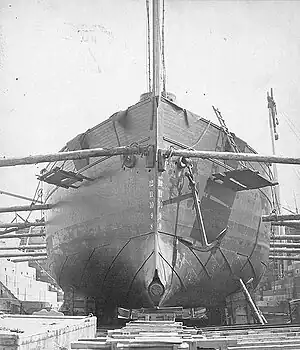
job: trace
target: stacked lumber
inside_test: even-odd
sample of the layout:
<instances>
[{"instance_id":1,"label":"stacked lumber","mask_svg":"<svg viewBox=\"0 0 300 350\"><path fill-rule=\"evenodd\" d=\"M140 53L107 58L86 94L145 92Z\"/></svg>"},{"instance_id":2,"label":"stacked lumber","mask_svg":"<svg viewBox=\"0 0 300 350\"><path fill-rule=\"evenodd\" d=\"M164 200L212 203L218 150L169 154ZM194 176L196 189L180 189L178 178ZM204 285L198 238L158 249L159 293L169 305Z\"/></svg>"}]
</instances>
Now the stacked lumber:
<instances>
[{"instance_id":1,"label":"stacked lumber","mask_svg":"<svg viewBox=\"0 0 300 350\"><path fill-rule=\"evenodd\" d=\"M226 339L230 340L233 339L237 341L236 345L229 345L228 349L239 350L271 350L275 349L288 350L300 350L300 325L280 325L282 326L271 325L260 327L252 326L248 327L239 327L241 328L234 327L226 329L226 327L206 329L202 328L202 335L206 336L207 339Z\"/></svg>"},{"instance_id":2,"label":"stacked lumber","mask_svg":"<svg viewBox=\"0 0 300 350\"><path fill-rule=\"evenodd\" d=\"M236 340L219 337L218 339L209 338L199 333L197 329L190 327L184 327L182 322L168 321L139 321L128 322L124 328L107 331L107 336L89 339L81 339L71 344L71 349L121 349L140 349L138 350L146 349L181 350L179 349L197 350L198 348L207 349L214 349L227 350L229 345L236 345Z\"/></svg>"}]
</instances>

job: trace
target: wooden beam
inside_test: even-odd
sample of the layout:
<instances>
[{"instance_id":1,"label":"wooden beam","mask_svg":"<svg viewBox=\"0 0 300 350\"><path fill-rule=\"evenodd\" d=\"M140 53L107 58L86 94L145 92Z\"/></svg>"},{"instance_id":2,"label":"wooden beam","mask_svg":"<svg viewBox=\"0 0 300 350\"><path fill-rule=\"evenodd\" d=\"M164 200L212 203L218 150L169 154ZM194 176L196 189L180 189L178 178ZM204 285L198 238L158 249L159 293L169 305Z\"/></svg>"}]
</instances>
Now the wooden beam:
<instances>
[{"instance_id":1,"label":"wooden beam","mask_svg":"<svg viewBox=\"0 0 300 350\"><path fill-rule=\"evenodd\" d=\"M41 244L37 245L31 244L33 245L19 246L6 246L8 247L2 246L0 247L0 251L3 250L18 250L31 249L36 250L40 249L41 250L46 248L46 244Z\"/></svg>"},{"instance_id":2,"label":"wooden beam","mask_svg":"<svg viewBox=\"0 0 300 350\"><path fill-rule=\"evenodd\" d=\"M54 205L50 204L44 204L42 205L36 205L22 206L18 206L6 207L0 208L0 213L4 213L24 211L30 211L43 210L47 210L52 209Z\"/></svg>"},{"instance_id":3,"label":"wooden beam","mask_svg":"<svg viewBox=\"0 0 300 350\"><path fill-rule=\"evenodd\" d=\"M270 248L276 248L280 247L285 248L299 248L300 250L300 242L296 243L288 242L279 242L271 241L270 244Z\"/></svg>"},{"instance_id":4,"label":"wooden beam","mask_svg":"<svg viewBox=\"0 0 300 350\"><path fill-rule=\"evenodd\" d=\"M300 229L300 221L287 220L285 221L279 221L271 222L271 225L274 226L282 226L295 227L299 227Z\"/></svg>"},{"instance_id":5,"label":"wooden beam","mask_svg":"<svg viewBox=\"0 0 300 350\"><path fill-rule=\"evenodd\" d=\"M131 147L123 146L121 147L116 147L109 149L99 148L89 149L74 151L63 152L48 154L30 156L24 157L0 158L0 167L7 167L19 165L28 165L32 164L53 162L67 160L71 160L82 159L92 157L109 156L124 155L137 154L141 153L145 154L147 151L147 146Z\"/></svg>"},{"instance_id":6,"label":"wooden beam","mask_svg":"<svg viewBox=\"0 0 300 350\"><path fill-rule=\"evenodd\" d=\"M12 259L9 259L10 261L16 263L20 262L33 261L47 260L49 258L45 256L43 256L39 257L39 256L35 257L28 257Z\"/></svg>"},{"instance_id":7,"label":"wooden beam","mask_svg":"<svg viewBox=\"0 0 300 350\"><path fill-rule=\"evenodd\" d=\"M0 194L2 194L13 197L20 199L26 200L31 202L34 203L40 203L42 204L43 202L37 199L35 199L27 197L20 195L5 191L1 190L0 189Z\"/></svg>"},{"instance_id":8,"label":"wooden beam","mask_svg":"<svg viewBox=\"0 0 300 350\"><path fill-rule=\"evenodd\" d=\"M300 256L282 256L270 255L269 258L269 260L287 260L300 261Z\"/></svg>"},{"instance_id":9,"label":"wooden beam","mask_svg":"<svg viewBox=\"0 0 300 350\"><path fill-rule=\"evenodd\" d=\"M28 234L2 234L0 235L0 239L11 239L29 237L45 237L45 233L39 233L35 234L31 233L26 233Z\"/></svg>"},{"instance_id":10,"label":"wooden beam","mask_svg":"<svg viewBox=\"0 0 300 350\"><path fill-rule=\"evenodd\" d=\"M47 253L39 252L29 252L25 253L6 253L0 254L0 258L7 258L22 257L39 256L47 256Z\"/></svg>"},{"instance_id":11,"label":"wooden beam","mask_svg":"<svg viewBox=\"0 0 300 350\"><path fill-rule=\"evenodd\" d=\"M300 240L300 235L275 235L270 237L271 242L277 240Z\"/></svg>"},{"instance_id":12,"label":"wooden beam","mask_svg":"<svg viewBox=\"0 0 300 350\"><path fill-rule=\"evenodd\" d=\"M172 156L182 156L187 158L218 159L228 160L247 161L258 162L271 163L294 164L300 165L300 158L296 157L277 156L271 155L264 155L253 153L239 153L227 152L205 151L195 151L189 150L175 149L171 151ZM170 154L170 151L166 150L162 150L166 156Z\"/></svg>"},{"instance_id":13,"label":"wooden beam","mask_svg":"<svg viewBox=\"0 0 300 350\"><path fill-rule=\"evenodd\" d=\"M273 247L275 248L270 248L270 252L275 252L275 250L278 254L280 252L285 253L289 253L300 254L300 249L294 248L285 248Z\"/></svg>"},{"instance_id":14,"label":"wooden beam","mask_svg":"<svg viewBox=\"0 0 300 350\"><path fill-rule=\"evenodd\" d=\"M26 222L22 223L0 223L0 228L16 228L21 229L28 228L34 226L34 227L39 226L44 226L48 223L46 222Z\"/></svg>"},{"instance_id":15,"label":"wooden beam","mask_svg":"<svg viewBox=\"0 0 300 350\"><path fill-rule=\"evenodd\" d=\"M265 222L274 222L278 221L293 220L300 220L300 214L290 214L286 215L263 215L262 217L262 221Z\"/></svg>"}]
</instances>

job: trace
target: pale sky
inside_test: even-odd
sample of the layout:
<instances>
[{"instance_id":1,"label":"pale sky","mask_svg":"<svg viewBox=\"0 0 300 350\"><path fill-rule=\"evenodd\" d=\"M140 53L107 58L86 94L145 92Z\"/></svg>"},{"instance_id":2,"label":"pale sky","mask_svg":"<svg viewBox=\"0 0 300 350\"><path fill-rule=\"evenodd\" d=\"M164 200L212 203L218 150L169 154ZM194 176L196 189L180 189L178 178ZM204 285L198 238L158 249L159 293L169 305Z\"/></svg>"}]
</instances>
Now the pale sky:
<instances>
[{"instance_id":1,"label":"pale sky","mask_svg":"<svg viewBox=\"0 0 300 350\"><path fill-rule=\"evenodd\" d=\"M0 1L0 156L23 156L31 154L53 153L62 148L68 140L92 127L107 118L115 112L137 102L141 93L146 92L146 29L145 0L25 0ZM280 124L278 130L280 138L276 143L277 154L300 157L300 68L300 1L226 1L166 0L166 42L167 90L175 93L179 104L203 117L216 121L211 105L219 107L231 131L247 141L258 153L271 154L266 95L267 91L273 86ZM32 197L37 183L34 176L45 166L44 165L0 169L0 189ZM283 206L295 209L294 196L300 205L300 168L285 165L279 167L279 176ZM0 206L26 204L28 202L0 195Z\"/></svg>"}]
</instances>

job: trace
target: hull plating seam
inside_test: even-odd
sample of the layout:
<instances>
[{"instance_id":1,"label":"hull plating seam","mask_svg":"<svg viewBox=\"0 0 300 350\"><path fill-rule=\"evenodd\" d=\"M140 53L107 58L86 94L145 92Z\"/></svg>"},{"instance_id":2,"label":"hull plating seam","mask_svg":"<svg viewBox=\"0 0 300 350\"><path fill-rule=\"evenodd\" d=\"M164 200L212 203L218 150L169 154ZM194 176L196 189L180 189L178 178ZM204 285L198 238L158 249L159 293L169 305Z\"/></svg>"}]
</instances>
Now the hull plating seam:
<instances>
[{"instance_id":1,"label":"hull plating seam","mask_svg":"<svg viewBox=\"0 0 300 350\"><path fill-rule=\"evenodd\" d=\"M128 291L126 295L127 295L127 299L129 295L136 277L141 270L145 265L150 258L151 258L154 253L154 251L152 251L149 256L148 256L140 267L135 274L130 284Z\"/></svg>"},{"instance_id":2,"label":"hull plating seam","mask_svg":"<svg viewBox=\"0 0 300 350\"><path fill-rule=\"evenodd\" d=\"M191 247L188 247L188 248L192 253L195 257L201 266L203 270L206 274L209 279L212 279L211 275L209 273L206 268L206 267L201 261L197 255ZM181 243L184 245L185 245L184 243L180 242Z\"/></svg>"},{"instance_id":3,"label":"hull plating seam","mask_svg":"<svg viewBox=\"0 0 300 350\"><path fill-rule=\"evenodd\" d=\"M81 278L79 283L79 287L80 287L83 279L84 274L89 263L94 253L97 248L94 248L91 253L83 269L81 276Z\"/></svg>"},{"instance_id":4,"label":"hull plating seam","mask_svg":"<svg viewBox=\"0 0 300 350\"><path fill-rule=\"evenodd\" d=\"M131 237L118 252L114 258L113 259L109 267L108 268L106 273L103 279L101 288L103 288L105 282L107 277L113 266L116 260L120 255L122 252L126 247L133 239L145 236L152 234L154 232L148 232L148 233L135 236Z\"/></svg>"}]
</instances>

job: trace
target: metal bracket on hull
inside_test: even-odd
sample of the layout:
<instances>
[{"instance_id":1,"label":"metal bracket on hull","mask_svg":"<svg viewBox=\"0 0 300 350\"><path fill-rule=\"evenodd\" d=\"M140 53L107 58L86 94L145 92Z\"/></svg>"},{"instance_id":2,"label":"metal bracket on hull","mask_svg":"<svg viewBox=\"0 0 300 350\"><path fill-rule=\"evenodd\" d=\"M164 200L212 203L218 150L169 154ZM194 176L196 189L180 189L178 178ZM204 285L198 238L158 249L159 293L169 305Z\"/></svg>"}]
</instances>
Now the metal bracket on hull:
<instances>
[{"instance_id":1,"label":"metal bracket on hull","mask_svg":"<svg viewBox=\"0 0 300 350\"><path fill-rule=\"evenodd\" d=\"M93 179L87 177L83 175L74 173L75 172L67 171L63 170L58 167L56 167L51 170L47 172L44 172L42 175L38 176L38 179L45 182L61 187L68 189L69 188L76 188L80 187L72 185L77 182L81 182L84 180L92 181Z\"/></svg>"}]
</instances>

